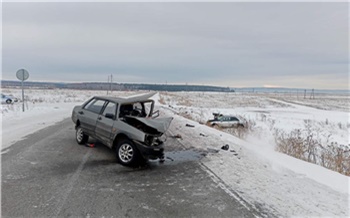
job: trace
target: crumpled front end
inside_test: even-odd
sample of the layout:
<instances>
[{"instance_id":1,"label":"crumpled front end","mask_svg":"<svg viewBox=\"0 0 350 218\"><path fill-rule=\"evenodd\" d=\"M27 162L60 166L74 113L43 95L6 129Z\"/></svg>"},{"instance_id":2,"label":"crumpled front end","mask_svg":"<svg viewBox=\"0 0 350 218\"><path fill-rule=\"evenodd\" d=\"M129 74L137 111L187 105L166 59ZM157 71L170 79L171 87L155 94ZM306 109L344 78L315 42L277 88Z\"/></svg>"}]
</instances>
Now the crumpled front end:
<instances>
[{"instance_id":1,"label":"crumpled front end","mask_svg":"<svg viewBox=\"0 0 350 218\"><path fill-rule=\"evenodd\" d=\"M149 159L155 159L164 157L164 143L166 139L163 135L169 127L173 119L172 117L164 118L159 118L155 119L145 118L130 116L125 116L123 121L143 132L145 136L143 141L134 141L141 153L144 158Z\"/></svg>"}]
</instances>

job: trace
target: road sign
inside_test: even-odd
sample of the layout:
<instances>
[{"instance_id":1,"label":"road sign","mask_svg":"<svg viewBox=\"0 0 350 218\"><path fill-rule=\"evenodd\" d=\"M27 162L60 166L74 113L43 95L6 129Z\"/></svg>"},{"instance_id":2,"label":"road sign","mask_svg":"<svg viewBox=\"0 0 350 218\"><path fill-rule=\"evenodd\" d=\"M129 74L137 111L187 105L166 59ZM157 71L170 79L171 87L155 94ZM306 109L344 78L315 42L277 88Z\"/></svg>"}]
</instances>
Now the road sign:
<instances>
[{"instance_id":1,"label":"road sign","mask_svg":"<svg viewBox=\"0 0 350 218\"><path fill-rule=\"evenodd\" d=\"M22 109L24 113L24 91L23 82L28 79L29 78L29 74L27 70L23 69L21 69L16 72L16 76L19 80L23 81L21 82L22 92Z\"/></svg>"},{"instance_id":2,"label":"road sign","mask_svg":"<svg viewBox=\"0 0 350 218\"><path fill-rule=\"evenodd\" d=\"M17 71L16 75L19 80L24 81L28 79L29 78L29 74L27 70L23 69L21 69Z\"/></svg>"}]
</instances>

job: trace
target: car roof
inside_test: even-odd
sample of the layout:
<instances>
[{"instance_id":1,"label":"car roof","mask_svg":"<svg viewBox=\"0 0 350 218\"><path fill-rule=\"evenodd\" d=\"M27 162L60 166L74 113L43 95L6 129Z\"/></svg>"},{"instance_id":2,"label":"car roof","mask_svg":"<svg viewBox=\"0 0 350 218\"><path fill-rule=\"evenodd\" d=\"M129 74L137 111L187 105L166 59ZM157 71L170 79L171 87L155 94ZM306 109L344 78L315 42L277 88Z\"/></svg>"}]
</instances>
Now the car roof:
<instances>
[{"instance_id":1,"label":"car roof","mask_svg":"<svg viewBox=\"0 0 350 218\"><path fill-rule=\"evenodd\" d=\"M122 104L132 103L146 101L151 101L150 97L151 97L157 93L153 92L151 93L149 93L141 95L125 98L118 97L104 96L95 96L95 98L97 98L114 102Z\"/></svg>"}]
</instances>

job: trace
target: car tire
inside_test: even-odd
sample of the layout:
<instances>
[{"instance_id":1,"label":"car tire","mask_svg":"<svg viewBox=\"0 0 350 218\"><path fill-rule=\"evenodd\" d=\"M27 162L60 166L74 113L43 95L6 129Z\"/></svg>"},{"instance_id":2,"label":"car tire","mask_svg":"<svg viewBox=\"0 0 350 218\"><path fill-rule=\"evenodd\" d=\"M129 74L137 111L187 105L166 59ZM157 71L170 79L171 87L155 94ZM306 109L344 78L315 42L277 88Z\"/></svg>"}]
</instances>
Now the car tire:
<instances>
[{"instance_id":1,"label":"car tire","mask_svg":"<svg viewBox=\"0 0 350 218\"><path fill-rule=\"evenodd\" d=\"M11 104L12 102L12 100L11 99L7 99L6 102L7 104Z\"/></svg>"},{"instance_id":2,"label":"car tire","mask_svg":"<svg viewBox=\"0 0 350 218\"><path fill-rule=\"evenodd\" d=\"M219 130L221 129L219 125L215 124L212 124L212 128Z\"/></svg>"},{"instance_id":3,"label":"car tire","mask_svg":"<svg viewBox=\"0 0 350 218\"><path fill-rule=\"evenodd\" d=\"M128 139L123 139L119 141L116 147L116 156L119 163L125 166L135 166L139 163L141 162L141 156L138 150L132 141Z\"/></svg>"},{"instance_id":4,"label":"car tire","mask_svg":"<svg viewBox=\"0 0 350 218\"><path fill-rule=\"evenodd\" d=\"M77 126L76 129L76 140L78 144L85 144L88 140L89 136L85 134L80 126Z\"/></svg>"}]
</instances>

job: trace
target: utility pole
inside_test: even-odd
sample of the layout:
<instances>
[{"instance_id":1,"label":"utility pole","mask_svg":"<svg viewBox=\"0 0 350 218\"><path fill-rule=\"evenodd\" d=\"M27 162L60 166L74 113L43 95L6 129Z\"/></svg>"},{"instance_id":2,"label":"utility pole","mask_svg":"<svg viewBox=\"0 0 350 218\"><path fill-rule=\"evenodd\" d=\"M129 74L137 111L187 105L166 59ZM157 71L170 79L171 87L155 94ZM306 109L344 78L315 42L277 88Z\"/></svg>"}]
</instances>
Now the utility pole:
<instances>
[{"instance_id":1,"label":"utility pole","mask_svg":"<svg viewBox=\"0 0 350 218\"><path fill-rule=\"evenodd\" d=\"M312 89L312 91L310 95L310 99L315 99L314 93L314 89Z\"/></svg>"},{"instance_id":2,"label":"utility pole","mask_svg":"<svg viewBox=\"0 0 350 218\"><path fill-rule=\"evenodd\" d=\"M112 94L112 85L113 77L111 73L110 78L110 91Z\"/></svg>"},{"instance_id":3,"label":"utility pole","mask_svg":"<svg viewBox=\"0 0 350 218\"><path fill-rule=\"evenodd\" d=\"M299 93L298 95L299 91L297 88L297 100L299 100Z\"/></svg>"},{"instance_id":4,"label":"utility pole","mask_svg":"<svg viewBox=\"0 0 350 218\"><path fill-rule=\"evenodd\" d=\"M107 80L107 84L108 86L109 80L109 74ZM108 90L109 90L107 86L107 94L108 96Z\"/></svg>"}]
</instances>

